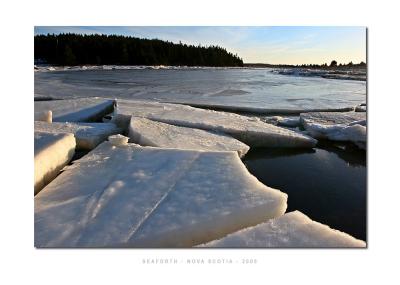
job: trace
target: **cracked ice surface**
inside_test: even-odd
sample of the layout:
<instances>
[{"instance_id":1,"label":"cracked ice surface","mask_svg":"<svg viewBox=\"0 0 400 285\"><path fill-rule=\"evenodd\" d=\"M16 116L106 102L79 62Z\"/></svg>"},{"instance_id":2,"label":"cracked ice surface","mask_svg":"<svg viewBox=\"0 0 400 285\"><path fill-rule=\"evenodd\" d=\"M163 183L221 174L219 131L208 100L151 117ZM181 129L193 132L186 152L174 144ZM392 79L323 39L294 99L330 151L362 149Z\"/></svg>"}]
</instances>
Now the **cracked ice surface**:
<instances>
[{"instance_id":1,"label":"cracked ice surface","mask_svg":"<svg viewBox=\"0 0 400 285\"><path fill-rule=\"evenodd\" d=\"M140 147L132 144L120 147L115 147L106 141L70 166L35 197L35 247L189 247L220 238L230 233L282 215L286 209L287 195L277 190L267 187L249 173L235 152L210 152Z\"/></svg>"},{"instance_id":2,"label":"cracked ice surface","mask_svg":"<svg viewBox=\"0 0 400 285\"><path fill-rule=\"evenodd\" d=\"M73 133L75 137L76 141L76 149L85 149L90 150L96 147L97 145L106 140L109 135L116 134L122 130L112 123L67 123L57 122L49 123L40 121L36 121L34 126L35 132L58 133Z\"/></svg>"},{"instance_id":3,"label":"cracked ice surface","mask_svg":"<svg viewBox=\"0 0 400 285\"><path fill-rule=\"evenodd\" d=\"M201 247L214 247L231 248L240 247L244 248L253 247L263 248L270 247L280 247L278 248L288 247L366 247L365 242L357 239L343 232L333 229L326 225L314 221L299 211L294 211L277 218L255 226L244 229L228 235L224 238L201 245Z\"/></svg>"},{"instance_id":4,"label":"cracked ice surface","mask_svg":"<svg viewBox=\"0 0 400 285\"><path fill-rule=\"evenodd\" d=\"M130 123L129 134L132 141L141 145L168 148L220 151L237 151L240 157L244 156L249 149L249 146L227 135L193 128L180 127L137 117L132 117Z\"/></svg>"},{"instance_id":5,"label":"cracked ice surface","mask_svg":"<svg viewBox=\"0 0 400 285\"><path fill-rule=\"evenodd\" d=\"M34 137L34 191L36 195L45 185L55 178L63 167L70 161L74 154L76 145L74 135L65 133L55 134L35 132Z\"/></svg>"},{"instance_id":6,"label":"cracked ice surface","mask_svg":"<svg viewBox=\"0 0 400 285\"><path fill-rule=\"evenodd\" d=\"M309 135L317 139L327 139L335 141L348 141L352 142L362 149L366 148L366 137L367 132L366 121L366 113L359 112L337 113L326 113L322 112L320 113L305 113L300 115L300 120Z\"/></svg>"},{"instance_id":7,"label":"cracked ice surface","mask_svg":"<svg viewBox=\"0 0 400 285\"><path fill-rule=\"evenodd\" d=\"M92 97L94 98L65 99L67 100L36 101L34 102L35 120L39 120L43 113L50 110L52 111L53 119L54 122L77 122L94 121L101 118L106 114L112 112L114 104L114 100Z\"/></svg>"},{"instance_id":8,"label":"cracked ice surface","mask_svg":"<svg viewBox=\"0 0 400 285\"><path fill-rule=\"evenodd\" d=\"M152 120L174 125L219 132L227 134L252 147L306 147L310 148L315 146L317 141L311 137L289 130L266 123L257 118L253 118L230 113L207 110L182 105L162 103L155 103L139 101L118 100L117 103L115 122L120 125L127 126L132 115L139 117L144 117Z\"/></svg>"},{"instance_id":9,"label":"cracked ice surface","mask_svg":"<svg viewBox=\"0 0 400 285\"><path fill-rule=\"evenodd\" d=\"M195 68L169 67L174 70L167 70L163 69L153 70L148 67L129 67L137 70L117 70L125 67L106 66L110 70L63 71L49 72L35 72L35 94L54 98L91 97L96 96L110 98L148 100L181 103L225 109L265 113L298 113L306 111L339 110L353 108L357 105L366 101L366 82L327 79L312 77L301 77L282 75L274 73L268 68L255 69L251 68Z\"/></svg>"}]
</instances>

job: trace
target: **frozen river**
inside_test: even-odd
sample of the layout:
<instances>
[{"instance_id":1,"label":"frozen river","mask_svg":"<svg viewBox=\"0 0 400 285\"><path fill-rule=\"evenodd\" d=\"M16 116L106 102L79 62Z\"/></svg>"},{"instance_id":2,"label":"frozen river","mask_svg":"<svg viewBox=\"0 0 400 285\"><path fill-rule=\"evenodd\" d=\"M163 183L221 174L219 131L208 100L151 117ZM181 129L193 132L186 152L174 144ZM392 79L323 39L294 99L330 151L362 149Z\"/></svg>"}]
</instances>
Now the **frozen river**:
<instances>
[{"instance_id":1,"label":"frozen river","mask_svg":"<svg viewBox=\"0 0 400 285\"><path fill-rule=\"evenodd\" d=\"M48 96L56 98L87 97L93 96L114 98L139 99L211 105L234 106L244 108L262 108L270 110L295 110L330 109L352 107L366 101L366 83L361 81L327 79L314 77L300 77L276 74L271 72L271 69L217 69L213 68L191 69L144 69L110 70L101 69L95 70L73 70L45 72L35 72L35 96Z\"/></svg>"},{"instance_id":2,"label":"frozen river","mask_svg":"<svg viewBox=\"0 0 400 285\"><path fill-rule=\"evenodd\" d=\"M98 97L188 103L194 105L236 107L240 110L251 109L279 110L283 112L297 110L328 110L352 107L366 102L366 83L362 81L327 79L315 77L301 77L277 74L268 69L217 69L213 68L191 69L144 69L108 70L100 68L94 70L70 70L35 72L35 97L69 98L88 97ZM244 158L244 162L251 173L268 186L274 187L288 194L288 211L300 210L314 219L351 234L366 241L366 152L346 143L320 143L312 150L300 149L296 150L251 148Z\"/></svg>"}]
</instances>

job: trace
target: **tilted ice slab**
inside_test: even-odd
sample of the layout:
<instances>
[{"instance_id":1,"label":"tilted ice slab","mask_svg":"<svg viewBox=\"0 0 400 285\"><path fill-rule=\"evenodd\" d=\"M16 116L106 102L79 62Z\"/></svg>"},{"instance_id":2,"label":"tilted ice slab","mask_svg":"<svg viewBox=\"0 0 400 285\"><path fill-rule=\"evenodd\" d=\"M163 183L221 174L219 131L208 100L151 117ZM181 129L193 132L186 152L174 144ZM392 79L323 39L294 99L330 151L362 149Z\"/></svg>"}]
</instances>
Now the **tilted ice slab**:
<instances>
[{"instance_id":1,"label":"tilted ice slab","mask_svg":"<svg viewBox=\"0 0 400 285\"><path fill-rule=\"evenodd\" d=\"M35 197L35 247L189 247L220 238L230 233L282 215L286 210L287 195L277 190L267 187L249 173L237 154L233 152L211 152L141 147L133 144L117 147L113 146L108 142L104 142L84 157L76 161L64 171Z\"/></svg>"},{"instance_id":2,"label":"tilted ice slab","mask_svg":"<svg viewBox=\"0 0 400 285\"><path fill-rule=\"evenodd\" d=\"M35 120L39 120L43 113L48 111L52 111L53 115L53 121L58 122L76 122L95 121L102 118L104 115L113 111L114 104L114 100L105 99L101 98L94 97L92 98L66 99L67 100L34 101Z\"/></svg>"},{"instance_id":3,"label":"tilted ice slab","mask_svg":"<svg viewBox=\"0 0 400 285\"><path fill-rule=\"evenodd\" d=\"M90 150L96 147L97 145L106 140L109 135L116 134L122 130L112 123L68 123L56 122L50 123L38 121L35 121L35 132L58 133L70 133L74 134L76 141L76 148Z\"/></svg>"},{"instance_id":4,"label":"tilted ice slab","mask_svg":"<svg viewBox=\"0 0 400 285\"><path fill-rule=\"evenodd\" d=\"M144 118L136 117L132 117L130 122L129 135L133 142L141 145L168 148L218 151L237 151L240 157L244 156L249 149L249 146L227 135L198 129L182 127L172 125L154 121Z\"/></svg>"},{"instance_id":5,"label":"tilted ice slab","mask_svg":"<svg viewBox=\"0 0 400 285\"><path fill-rule=\"evenodd\" d=\"M255 226L244 229L228 235L224 238L201 245L201 247L209 247L232 248L240 247L244 248L248 247L259 248L268 248L272 247L283 248L287 247L292 248L307 247L305 248L320 247L366 247L365 242L357 239L343 232L333 229L326 225L314 221L299 211L294 211L277 218Z\"/></svg>"},{"instance_id":6,"label":"tilted ice slab","mask_svg":"<svg viewBox=\"0 0 400 285\"><path fill-rule=\"evenodd\" d=\"M251 114L266 115L280 114L281 115L297 115L301 113L312 112L346 112L355 110L353 106L338 107L316 108L311 107L295 108L296 107L288 108L272 108L262 107L242 106L225 104L211 103L184 102L183 102L182 100L175 103L180 104L188 105L193 107L209 109L232 112L247 113ZM174 102L168 101L174 103Z\"/></svg>"},{"instance_id":7,"label":"tilted ice slab","mask_svg":"<svg viewBox=\"0 0 400 285\"><path fill-rule=\"evenodd\" d=\"M359 124L347 125L328 125L314 124L310 124L306 129L308 134L312 136L320 139L322 138L334 141L347 141L352 142L364 150L366 147L366 141L367 133L366 126Z\"/></svg>"},{"instance_id":8,"label":"tilted ice slab","mask_svg":"<svg viewBox=\"0 0 400 285\"><path fill-rule=\"evenodd\" d=\"M71 160L75 152L75 139L73 134L55 134L35 132L34 137L34 194L38 193L43 187L57 176L62 168Z\"/></svg>"},{"instance_id":9,"label":"tilted ice slab","mask_svg":"<svg viewBox=\"0 0 400 285\"><path fill-rule=\"evenodd\" d=\"M314 147L317 141L311 137L289 130L265 123L256 118L252 118L231 113L200 109L182 105L161 103L156 103L137 101L118 100L117 104L115 122L123 126L127 126L131 116L144 117L152 120L174 125L186 127L195 128L228 134L235 138L252 147Z\"/></svg>"},{"instance_id":10,"label":"tilted ice slab","mask_svg":"<svg viewBox=\"0 0 400 285\"><path fill-rule=\"evenodd\" d=\"M309 135L317 139L326 139L336 141L348 141L352 142L364 150L366 147L366 139L367 135L366 122L366 113L358 112L350 112L348 113L306 113L300 115L300 120L303 126Z\"/></svg>"}]
</instances>

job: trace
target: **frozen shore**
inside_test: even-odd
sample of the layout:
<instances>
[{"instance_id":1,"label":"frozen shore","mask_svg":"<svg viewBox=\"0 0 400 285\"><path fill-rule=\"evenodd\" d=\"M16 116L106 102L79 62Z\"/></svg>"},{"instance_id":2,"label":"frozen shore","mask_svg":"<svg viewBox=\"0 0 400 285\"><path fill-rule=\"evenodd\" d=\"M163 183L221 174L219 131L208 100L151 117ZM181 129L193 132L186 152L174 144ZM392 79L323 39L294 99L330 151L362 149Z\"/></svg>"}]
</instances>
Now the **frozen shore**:
<instances>
[{"instance_id":1,"label":"frozen shore","mask_svg":"<svg viewBox=\"0 0 400 285\"><path fill-rule=\"evenodd\" d=\"M35 197L35 247L190 247L211 242L209 246L249 247L284 247L285 234L290 236L289 247L365 247L365 243L297 214L285 214L287 203L287 194L263 184L250 174L240 159L250 148L257 146L301 148L314 148L318 139L289 128L278 127L257 118L173 104L132 100L119 100L82 98L77 100L35 101L35 119L41 119L41 114L51 111L57 123L35 121L35 177L49 172L45 187ZM348 127L362 124L359 119L366 114L349 112L354 114L343 119L344 113L319 114L318 120L313 117L313 122L343 124L344 120ZM244 232L250 234L258 227L266 234L259 235L253 243L243 243L243 238L236 239L230 236L242 237ZM116 133L128 135L132 141L113 145L107 141L107 136ZM281 238L270 240L272 232L268 227L276 224L288 229ZM90 150L88 154L66 166L78 147ZM44 137L59 137L60 145L42 143ZM310 231L304 233L302 223L314 225ZM302 123L306 119L301 117L297 119L286 124ZM100 122L106 113L111 120L105 123ZM44 160L53 161L56 166L44 164ZM226 242L212 242L226 238ZM295 219L286 221L287 216Z\"/></svg>"},{"instance_id":2,"label":"frozen shore","mask_svg":"<svg viewBox=\"0 0 400 285\"><path fill-rule=\"evenodd\" d=\"M328 79L349 80L366 81L367 75L366 68L352 68L342 69L338 68L322 69L297 68L281 68L279 69L274 69L273 72L283 75L295 76L312 77L319 77Z\"/></svg>"}]
</instances>

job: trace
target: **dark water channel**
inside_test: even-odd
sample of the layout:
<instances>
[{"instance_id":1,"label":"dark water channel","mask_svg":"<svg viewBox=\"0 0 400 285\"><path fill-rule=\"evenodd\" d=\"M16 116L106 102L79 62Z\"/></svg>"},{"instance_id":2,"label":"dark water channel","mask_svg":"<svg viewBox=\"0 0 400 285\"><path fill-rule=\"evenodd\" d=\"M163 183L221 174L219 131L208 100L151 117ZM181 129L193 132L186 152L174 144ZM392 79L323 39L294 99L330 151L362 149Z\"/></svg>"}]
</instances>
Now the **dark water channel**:
<instances>
[{"instance_id":1,"label":"dark water channel","mask_svg":"<svg viewBox=\"0 0 400 285\"><path fill-rule=\"evenodd\" d=\"M317 148L310 150L264 149L253 149L245 156L244 161L249 171L265 184L271 187L276 188L288 194L288 211L299 210L314 220L328 225L333 228L346 232L359 239L366 240L366 221L367 187L366 152L349 145L335 145L324 142L319 144Z\"/></svg>"}]
</instances>

